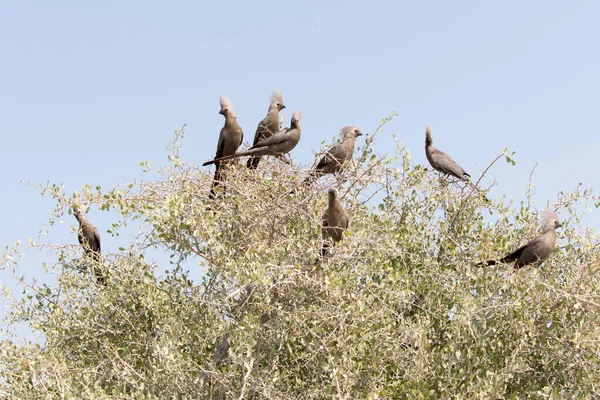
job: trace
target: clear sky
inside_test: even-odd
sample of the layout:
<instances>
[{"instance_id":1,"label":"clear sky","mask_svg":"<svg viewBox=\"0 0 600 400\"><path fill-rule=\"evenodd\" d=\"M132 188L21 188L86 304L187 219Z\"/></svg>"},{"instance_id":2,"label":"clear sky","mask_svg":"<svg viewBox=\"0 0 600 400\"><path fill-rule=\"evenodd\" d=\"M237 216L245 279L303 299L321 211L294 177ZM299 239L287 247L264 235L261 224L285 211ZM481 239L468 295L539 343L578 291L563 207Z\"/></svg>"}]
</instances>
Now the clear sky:
<instances>
[{"instance_id":1,"label":"clear sky","mask_svg":"<svg viewBox=\"0 0 600 400\"><path fill-rule=\"evenodd\" d=\"M65 183L68 194L86 184L108 186L141 176L138 161L151 160L161 164L166 158L165 147L175 129L188 124L182 152L188 161L198 163L213 157L223 117L218 115L220 94L229 96L245 133L245 141L251 141L257 124L266 114L271 91L281 89L287 109L283 111L287 125L294 110L303 109L302 140L292 154L298 163L310 164L323 139L330 142L342 126L355 125L370 133L394 109L398 114L375 143L378 154L392 153L390 134L395 133L414 155L413 163L426 163L423 147L425 125L431 122L436 147L448 153L475 178L493 155L506 147L517 152L515 168L503 162L490 173L498 183L489 195L520 199L532 168L538 163L534 177L539 204L555 200L559 190L570 191L580 182L589 187L599 187L597 152L600 147L597 118L600 107L600 2L518 1L487 2L479 1L255 1L240 2L65 1L45 2L0 2L0 113L1 151L0 246L37 236L55 203L40 197L37 190L20 184L20 180ZM113 216L93 208L89 215L103 235L103 250L115 252L126 238L106 235ZM77 238L68 228L76 219L70 216L42 242L75 243ZM42 275L40 255L30 255L23 264L33 276Z\"/></svg>"}]
</instances>

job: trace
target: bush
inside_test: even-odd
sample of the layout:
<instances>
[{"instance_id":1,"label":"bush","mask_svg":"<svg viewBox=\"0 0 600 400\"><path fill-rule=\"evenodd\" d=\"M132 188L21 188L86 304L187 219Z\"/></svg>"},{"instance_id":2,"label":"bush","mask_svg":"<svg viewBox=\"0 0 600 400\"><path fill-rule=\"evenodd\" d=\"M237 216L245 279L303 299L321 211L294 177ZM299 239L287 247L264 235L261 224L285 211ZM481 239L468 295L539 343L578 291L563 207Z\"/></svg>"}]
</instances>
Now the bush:
<instances>
[{"instance_id":1,"label":"bush","mask_svg":"<svg viewBox=\"0 0 600 400\"><path fill-rule=\"evenodd\" d=\"M511 266L475 267L476 262L503 254L536 235L537 221L530 192L520 204L497 199L488 204L468 186L439 176L437 172L410 163L411 155L399 142L395 158L378 158L369 148L376 134L369 135L342 177L325 177L307 189L299 186L306 172L276 160L265 160L258 171L249 171L240 162L229 169L225 193L216 202L207 200L213 172L183 162L179 152L184 130L177 132L170 148L169 165L160 169L141 163L150 180L124 184L107 190L83 187L79 199L120 215L110 232L116 234L128 224L139 227L139 235L117 254L103 254L103 263L110 277L108 286L98 286L82 265L82 249L77 245L44 247L57 261L45 268L57 275L57 285L41 285L19 270L19 254L27 249L18 246L4 254L2 268L15 270L29 296L13 302L7 323L27 322L34 331L43 334L42 343L1 342L1 389L9 398L210 398L214 399L433 398L492 399L550 398L595 398L600 396L599 308L597 266L600 258L597 232L581 226L582 206L598 207L598 202L589 189L559 194L556 205L563 226L555 254L539 268L528 267L513 273ZM319 260L321 216L326 208L326 188L335 184L351 217L349 230L327 259ZM53 184L41 189L58 201L50 221L55 224L75 200ZM146 262L145 255L156 248L173 258L168 271ZM226 358L215 361L214 352L227 336L230 347ZM193 283L189 278L188 265L205 270L201 280ZM495 159L510 159L505 151Z\"/></svg>"}]
</instances>

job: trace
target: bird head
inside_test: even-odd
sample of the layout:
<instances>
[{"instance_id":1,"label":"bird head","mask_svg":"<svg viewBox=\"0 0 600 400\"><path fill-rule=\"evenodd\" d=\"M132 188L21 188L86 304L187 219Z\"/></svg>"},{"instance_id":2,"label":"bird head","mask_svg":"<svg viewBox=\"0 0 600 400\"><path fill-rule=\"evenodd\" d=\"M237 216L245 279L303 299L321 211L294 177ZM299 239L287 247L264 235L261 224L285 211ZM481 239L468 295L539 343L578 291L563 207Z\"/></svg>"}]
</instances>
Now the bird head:
<instances>
[{"instance_id":1,"label":"bird head","mask_svg":"<svg viewBox=\"0 0 600 400\"><path fill-rule=\"evenodd\" d=\"M292 116L291 121L291 126L292 128L296 128L300 127L301 115L301 110L296 110Z\"/></svg>"},{"instance_id":2,"label":"bird head","mask_svg":"<svg viewBox=\"0 0 600 400\"><path fill-rule=\"evenodd\" d=\"M541 213L543 223L542 228L542 232L546 232L551 230L555 230L558 228L562 227L562 224L558 221L558 217L556 213L550 208L545 208Z\"/></svg>"},{"instance_id":3,"label":"bird head","mask_svg":"<svg viewBox=\"0 0 600 400\"><path fill-rule=\"evenodd\" d=\"M220 104L221 110L220 108L219 114L223 115L225 118L230 117L235 117L235 115L231 102L225 95L221 95L220 98Z\"/></svg>"},{"instance_id":4,"label":"bird head","mask_svg":"<svg viewBox=\"0 0 600 400\"><path fill-rule=\"evenodd\" d=\"M73 204L73 213L75 217L78 221L81 221L85 216L78 204Z\"/></svg>"},{"instance_id":5,"label":"bird head","mask_svg":"<svg viewBox=\"0 0 600 400\"><path fill-rule=\"evenodd\" d=\"M329 199L330 202L337 198L337 192L335 188L331 187L330 187L328 191L328 195Z\"/></svg>"},{"instance_id":6,"label":"bird head","mask_svg":"<svg viewBox=\"0 0 600 400\"><path fill-rule=\"evenodd\" d=\"M431 130L431 125L429 124L427 124L426 129L426 143L427 145L431 145L433 142Z\"/></svg>"},{"instance_id":7,"label":"bird head","mask_svg":"<svg viewBox=\"0 0 600 400\"><path fill-rule=\"evenodd\" d=\"M272 95L271 97L271 101L269 111L274 110L280 111L286 108L286 107L283 103L283 101L281 93L277 90L275 90Z\"/></svg>"},{"instance_id":8,"label":"bird head","mask_svg":"<svg viewBox=\"0 0 600 400\"><path fill-rule=\"evenodd\" d=\"M362 135L358 127L354 126L349 126L342 128L341 133L342 140L344 140L350 138L355 138Z\"/></svg>"}]
</instances>

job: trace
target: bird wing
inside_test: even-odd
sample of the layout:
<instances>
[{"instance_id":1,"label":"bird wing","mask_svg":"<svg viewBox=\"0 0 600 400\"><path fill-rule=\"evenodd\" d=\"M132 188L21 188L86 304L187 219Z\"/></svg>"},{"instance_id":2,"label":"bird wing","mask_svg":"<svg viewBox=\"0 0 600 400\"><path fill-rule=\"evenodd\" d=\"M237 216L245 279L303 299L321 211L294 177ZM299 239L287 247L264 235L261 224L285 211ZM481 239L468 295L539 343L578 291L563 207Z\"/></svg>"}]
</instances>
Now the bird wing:
<instances>
[{"instance_id":1,"label":"bird wing","mask_svg":"<svg viewBox=\"0 0 600 400\"><path fill-rule=\"evenodd\" d=\"M526 244L513 252L498 260L489 260L477 263L476 266L481 267L495 265L498 263L506 263L518 259L528 246L530 244Z\"/></svg>"},{"instance_id":2,"label":"bird wing","mask_svg":"<svg viewBox=\"0 0 600 400\"><path fill-rule=\"evenodd\" d=\"M328 223L329 218L328 211L327 211L323 214L322 219L322 226L324 227L328 227L329 225L329 221Z\"/></svg>"},{"instance_id":3,"label":"bird wing","mask_svg":"<svg viewBox=\"0 0 600 400\"><path fill-rule=\"evenodd\" d=\"M82 245L84 244L84 239L83 230L81 226L80 226L77 233L79 244Z\"/></svg>"},{"instance_id":4,"label":"bird wing","mask_svg":"<svg viewBox=\"0 0 600 400\"><path fill-rule=\"evenodd\" d=\"M252 149L261 147L265 147L281 143L287 140L288 138L288 134L287 136L288 129L285 129L280 131L273 135L265 139L260 141L250 148Z\"/></svg>"},{"instance_id":5,"label":"bird wing","mask_svg":"<svg viewBox=\"0 0 600 400\"><path fill-rule=\"evenodd\" d=\"M320 160L315 169L322 169L329 165L333 163L339 163L342 158L343 160L343 150L342 143L338 143L330 148L326 153Z\"/></svg>"},{"instance_id":6,"label":"bird wing","mask_svg":"<svg viewBox=\"0 0 600 400\"><path fill-rule=\"evenodd\" d=\"M499 260L499 262L506 263L510 261L513 261L519 258L531 243L531 242L521 247Z\"/></svg>"},{"instance_id":7,"label":"bird wing","mask_svg":"<svg viewBox=\"0 0 600 400\"><path fill-rule=\"evenodd\" d=\"M224 153L225 141L223 137L223 135L220 135L218 142L216 156L215 154L215 158L218 158L223 157Z\"/></svg>"},{"instance_id":8,"label":"bird wing","mask_svg":"<svg viewBox=\"0 0 600 400\"><path fill-rule=\"evenodd\" d=\"M100 235L98 230L95 226L93 229L93 234L94 242L97 248L93 248L92 250L99 252L101 251L101 246Z\"/></svg>"},{"instance_id":9,"label":"bird wing","mask_svg":"<svg viewBox=\"0 0 600 400\"><path fill-rule=\"evenodd\" d=\"M548 244L548 236L543 234L528 243L525 247L517 262L516 268L519 268L528 264L539 263L543 262L552 252L554 248L554 242Z\"/></svg>"},{"instance_id":10,"label":"bird wing","mask_svg":"<svg viewBox=\"0 0 600 400\"><path fill-rule=\"evenodd\" d=\"M438 169L445 173L453 176L459 179L463 179L464 175L470 176L452 159L452 158L442 151L436 150L431 156L436 165Z\"/></svg>"},{"instance_id":11,"label":"bird wing","mask_svg":"<svg viewBox=\"0 0 600 400\"><path fill-rule=\"evenodd\" d=\"M260 142L262 138L263 141L265 136L264 133L268 132L267 125L267 120L268 116L259 122L259 123L256 130L254 139L253 144L253 146Z\"/></svg>"}]
</instances>

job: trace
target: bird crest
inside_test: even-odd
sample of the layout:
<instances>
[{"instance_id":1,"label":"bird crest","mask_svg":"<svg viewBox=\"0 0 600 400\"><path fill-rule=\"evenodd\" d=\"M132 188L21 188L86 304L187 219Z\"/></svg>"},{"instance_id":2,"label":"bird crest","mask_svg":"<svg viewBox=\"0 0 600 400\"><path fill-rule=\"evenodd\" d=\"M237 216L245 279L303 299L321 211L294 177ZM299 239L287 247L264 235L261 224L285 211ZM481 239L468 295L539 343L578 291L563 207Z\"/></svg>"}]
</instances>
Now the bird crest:
<instances>
[{"instance_id":1,"label":"bird crest","mask_svg":"<svg viewBox=\"0 0 600 400\"><path fill-rule=\"evenodd\" d=\"M426 138L431 140L432 138L432 134L431 125L429 124L427 124L426 129Z\"/></svg>"},{"instance_id":2,"label":"bird crest","mask_svg":"<svg viewBox=\"0 0 600 400\"><path fill-rule=\"evenodd\" d=\"M226 109L229 116L235 116L232 105L231 101L224 95L220 95L220 102L221 112L224 112Z\"/></svg>"},{"instance_id":3,"label":"bird crest","mask_svg":"<svg viewBox=\"0 0 600 400\"><path fill-rule=\"evenodd\" d=\"M552 224L558 223L558 217L554 210L553 211L550 207L546 207L545 209L540 212L540 214L542 221L543 226L550 225L554 225Z\"/></svg>"},{"instance_id":4,"label":"bird crest","mask_svg":"<svg viewBox=\"0 0 600 400\"><path fill-rule=\"evenodd\" d=\"M72 206L73 214L79 222L86 219L85 211L82 209L87 207L86 206L86 205L81 203L78 199L74 199Z\"/></svg>"},{"instance_id":5,"label":"bird crest","mask_svg":"<svg viewBox=\"0 0 600 400\"><path fill-rule=\"evenodd\" d=\"M272 95L271 98L271 103L277 102L282 103L283 103L282 95L280 91L276 90L275 90Z\"/></svg>"},{"instance_id":6,"label":"bird crest","mask_svg":"<svg viewBox=\"0 0 600 400\"><path fill-rule=\"evenodd\" d=\"M355 132L361 133L357 126L346 126L340 130L340 135L342 139L346 139L348 137L355 137L359 135Z\"/></svg>"},{"instance_id":7,"label":"bird crest","mask_svg":"<svg viewBox=\"0 0 600 400\"><path fill-rule=\"evenodd\" d=\"M298 123L300 123L301 117L302 115L301 110L296 110L292 116L292 120L294 120Z\"/></svg>"}]
</instances>

